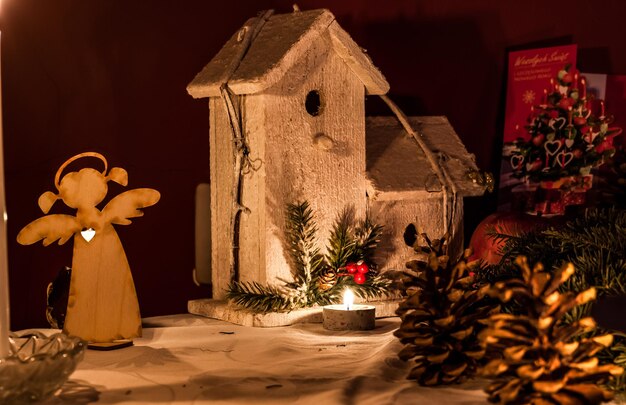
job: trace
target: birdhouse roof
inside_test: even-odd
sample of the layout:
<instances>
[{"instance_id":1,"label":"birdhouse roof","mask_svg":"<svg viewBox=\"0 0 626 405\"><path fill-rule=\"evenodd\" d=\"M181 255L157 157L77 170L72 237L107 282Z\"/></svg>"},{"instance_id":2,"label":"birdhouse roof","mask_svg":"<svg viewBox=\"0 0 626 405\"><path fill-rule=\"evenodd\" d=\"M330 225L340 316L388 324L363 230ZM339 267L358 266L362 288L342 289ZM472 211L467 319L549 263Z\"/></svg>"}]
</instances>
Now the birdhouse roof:
<instances>
[{"instance_id":1,"label":"birdhouse roof","mask_svg":"<svg viewBox=\"0 0 626 405\"><path fill-rule=\"evenodd\" d=\"M367 117L366 122L366 150L367 172L379 197L392 199L399 191L404 198L413 194L417 198L423 197L435 192L440 192L442 188L424 152L417 143L403 128L395 117ZM438 161L448 173L459 194L463 196L478 196L484 193L486 187L476 184L468 175L468 171L477 170L473 155L468 152L445 116L434 116L430 117L408 117L412 127L422 138L432 152L439 157Z\"/></svg>"},{"instance_id":2,"label":"birdhouse roof","mask_svg":"<svg viewBox=\"0 0 626 405\"><path fill-rule=\"evenodd\" d=\"M233 35L214 58L202 70L187 87L187 92L195 98L220 96L220 86L227 82L230 90L237 94L251 94L261 92L279 81L292 66L298 62L315 40L321 36L361 80L368 94L384 94L389 90L389 85L384 77L363 51L337 23L333 14L325 9L272 15L263 23L263 17L250 18L240 30ZM245 50L245 36L253 31L259 22L263 24L261 30L251 43L249 49Z\"/></svg>"}]
</instances>

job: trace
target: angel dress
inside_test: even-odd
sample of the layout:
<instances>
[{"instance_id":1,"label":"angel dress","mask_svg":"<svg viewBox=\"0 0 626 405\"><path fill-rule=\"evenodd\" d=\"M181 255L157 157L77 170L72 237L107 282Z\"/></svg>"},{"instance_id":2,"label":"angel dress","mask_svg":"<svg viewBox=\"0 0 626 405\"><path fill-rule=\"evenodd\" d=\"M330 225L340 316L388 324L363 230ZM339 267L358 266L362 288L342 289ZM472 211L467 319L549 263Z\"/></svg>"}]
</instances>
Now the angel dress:
<instances>
[{"instance_id":1,"label":"angel dress","mask_svg":"<svg viewBox=\"0 0 626 405\"><path fill-rule=\"evenodd\" d=\"M89 342L107 342L120 339L129 339L141 336L141 315L130 267L121 242L111 222L94 228L95 232L94 238L87 242L80 233L75 233L73 252L71 281L64 330L67 334L79 336Z\"/></svg>"}]
</instances>

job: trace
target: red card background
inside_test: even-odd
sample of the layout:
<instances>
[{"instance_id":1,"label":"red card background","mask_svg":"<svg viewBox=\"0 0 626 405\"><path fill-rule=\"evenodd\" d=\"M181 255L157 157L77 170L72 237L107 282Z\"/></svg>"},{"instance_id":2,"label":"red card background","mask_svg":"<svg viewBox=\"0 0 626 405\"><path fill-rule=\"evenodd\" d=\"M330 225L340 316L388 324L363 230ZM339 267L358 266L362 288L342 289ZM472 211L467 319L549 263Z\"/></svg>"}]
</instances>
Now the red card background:
<instances>
[{"instance_id":1,"label":"red card background","mask_svg":"<svg viewBox=\"0 0 626 405\"><path fill-rule=\"evenodd\" d=\"M532 104L540 104L544 93L544 89L548 89L550 85L550 79L555 77L558 71L568 64L576 65L576 59L577 49L576 45L563 46L519 51L510 53L508 62L509 66L508 73L504 136L504 142L511 142L524 133L524 126ZM519 131L515 128L519 124Z\"/></svg>"}]
</instances>

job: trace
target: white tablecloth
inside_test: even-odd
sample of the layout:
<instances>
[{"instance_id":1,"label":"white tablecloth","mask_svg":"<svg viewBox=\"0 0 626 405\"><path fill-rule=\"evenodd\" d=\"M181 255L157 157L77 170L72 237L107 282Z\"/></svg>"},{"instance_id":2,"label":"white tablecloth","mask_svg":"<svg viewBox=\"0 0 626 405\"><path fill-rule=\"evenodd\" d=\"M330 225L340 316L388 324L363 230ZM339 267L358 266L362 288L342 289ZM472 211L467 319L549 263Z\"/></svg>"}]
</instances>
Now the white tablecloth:
<instances>
[{"instance_id":1,"label":"white tablecloth","mask_svg":"<svg viewBox=\"0 0 626 405\"><path fill-rule=\"evenodd\" d=\"M425 388L404 379L410 367L396 358L401 345L392 333L399 325L399 318L379 319L375 330L364 332L333 332L324 330L321 324L306 324L275 328L249 328L191 315L146 318L143 337L134 341L135 346L108 352L88 350L83 361L60 392L46 404L203 404L360 404L485 404L486 398L481 389L485 381L477 381L445 388Z\"/></svg>"}]
</instances>

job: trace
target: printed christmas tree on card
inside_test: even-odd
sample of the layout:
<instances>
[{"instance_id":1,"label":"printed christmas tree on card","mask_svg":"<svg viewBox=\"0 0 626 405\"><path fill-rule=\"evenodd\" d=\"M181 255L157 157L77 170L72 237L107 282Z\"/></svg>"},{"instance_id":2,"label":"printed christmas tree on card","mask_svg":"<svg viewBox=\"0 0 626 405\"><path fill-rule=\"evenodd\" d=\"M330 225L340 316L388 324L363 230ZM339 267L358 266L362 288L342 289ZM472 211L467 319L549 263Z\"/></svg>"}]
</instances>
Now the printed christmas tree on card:
<instances>
[{"instance_id":1,"label":"printed christmas tree on card","mask_svg":"<svg viewBox=\"0 0 626 405\"><path fill-rule=\"evenodd\" d=\"M506 207L510 202L512 188L522 183L520 179L513 176L512 169L509 161L513 147L513 142L524 133L531 107L541 103L549 89L551 79L554 80L558 71L568 64L575 66L576 62L577 49L576 45L562 46L509 52L508 61L508 73L505 118L503 133L503 158L500 177L498 199L500 208Z\"/></svg>"},{"instance_id":2,"label":"printed christmas tree on card","mask_svg":"<svg viewBox=\"0 0 626 405\"><path fill-rule=\"evenodd\" d=\"M512 176L524 181L524 187L520 186L518 192L527 197L526 210L544 214L563 214L566 206L584 204L585 194L592 184L592 169L598 167L616 152L615 138L623 132L621 128L613 126L613 118L606 112L604 100L598 100L587 92L587 80L572 66L568 64L558 71L554 78L551 78L540 103L532 106L524 129L512 144L509 162L513 171Z\"/></svg>"}]
</instances>

